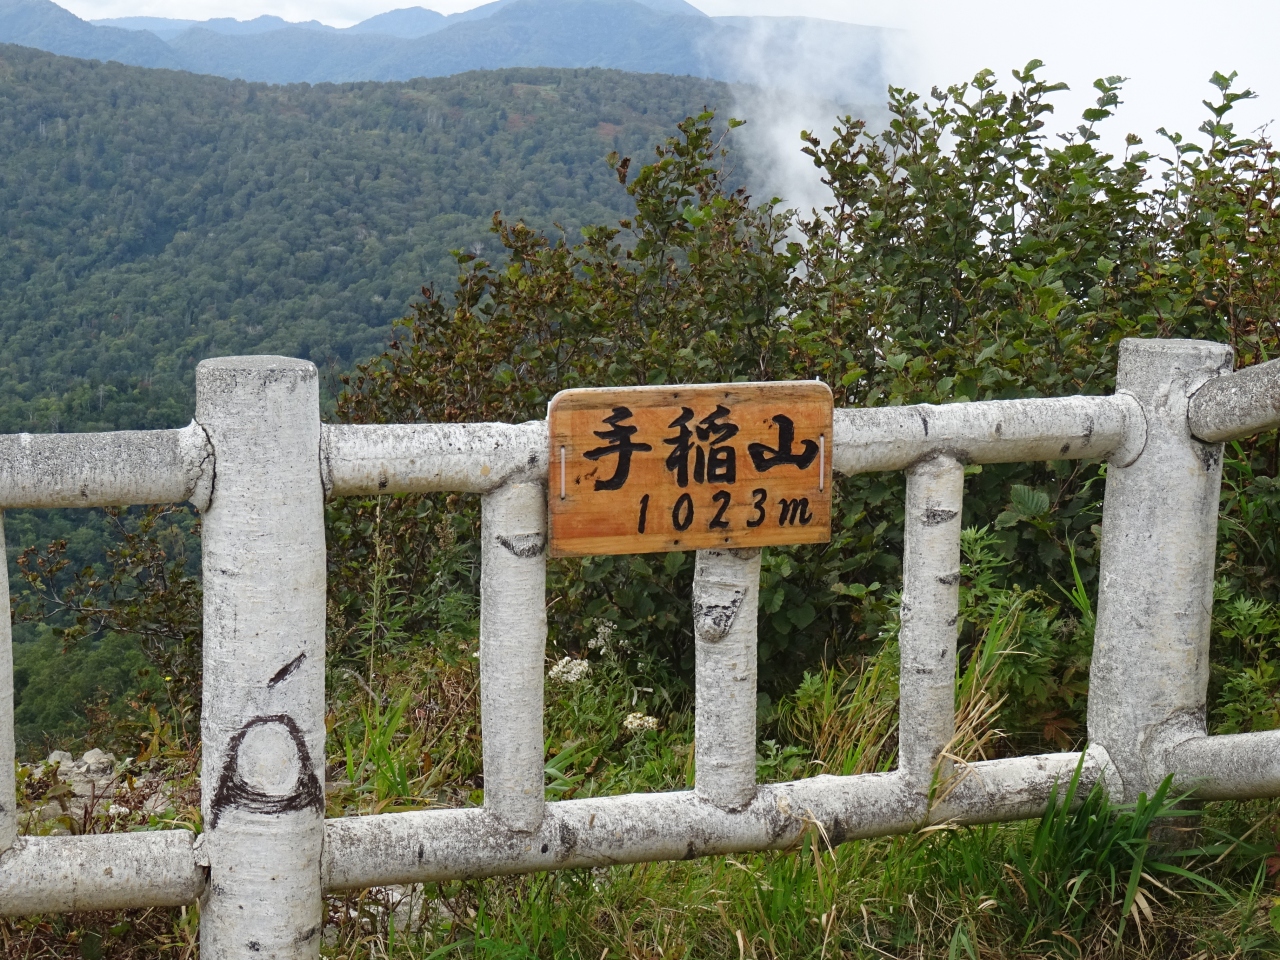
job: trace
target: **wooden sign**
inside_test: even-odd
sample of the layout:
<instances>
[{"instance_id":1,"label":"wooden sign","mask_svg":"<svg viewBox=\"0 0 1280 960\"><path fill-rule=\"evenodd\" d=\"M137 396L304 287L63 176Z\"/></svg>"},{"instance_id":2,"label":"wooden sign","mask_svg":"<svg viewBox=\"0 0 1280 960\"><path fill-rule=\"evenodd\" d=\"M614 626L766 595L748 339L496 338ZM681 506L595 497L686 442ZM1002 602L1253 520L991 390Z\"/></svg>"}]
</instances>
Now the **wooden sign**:
<instances>
[{"instance_id":1,"label":"wooden sign","mask_svg":"<svg viewBox=\"0 0 1280 960\"><path fill-rule=\"evenodd\" d=\"M549 509L551 555L560 557L824 542L830 539L832 395L827 385L815 381L563 390L552 399L548 413L550 442Z\"/></svg>"}]
</instances>

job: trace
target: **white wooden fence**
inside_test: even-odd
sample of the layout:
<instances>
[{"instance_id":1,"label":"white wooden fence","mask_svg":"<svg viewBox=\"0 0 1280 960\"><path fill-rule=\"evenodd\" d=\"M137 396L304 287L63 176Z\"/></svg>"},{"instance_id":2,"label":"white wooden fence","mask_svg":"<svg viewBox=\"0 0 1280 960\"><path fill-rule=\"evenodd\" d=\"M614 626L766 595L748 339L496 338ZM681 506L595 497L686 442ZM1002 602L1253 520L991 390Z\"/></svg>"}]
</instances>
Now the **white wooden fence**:
<instances>
[{"instance_id":1,"label":"white wooden fence","mask_svg":"<svg viewBox=\"0 0 1280 960\"><path fill-rule=\"evenodd\" d=\"M755 784L757 551L700 551L692 604L696 642L696 785L693 791L544 802L543 709L547 439L545 423L347 426L320 423L316 369L310 363L274 357L224 358L199 364L195 423L182 430L0 437L0 506L12 508L148 504L191 500L203 513L204 647L202 835L176 831L60 837L17 837L9 624L0 625L0 915L201 903L201 949L206 959L318 956L325 893L373 886L785 848L815 822L832 842L910 831L932 823L972 824L1038 817L1053 787L1081 765L1086 786L1101 780L1117 798L1151 791L1169 773L1207 800L1280 795L1280 732L1206 737L1205 705L1222 442L1280 426L1280 360L1233 374L1230 348L1200 341L1126 340L1121 346L1116 395L836 411L833 466L842 473L908 472L901 640L900 766L896 772ZM484 807L324 820L325 497L437 491L482 495L481 702L485 784ZM1069 459L1108 459L1096 633L1088 707L1088 750L973 763L941 801L930 802L930 783L947 762L939 754L953 735L960 527L964 464Z\"/></svg>"}]
</instances>

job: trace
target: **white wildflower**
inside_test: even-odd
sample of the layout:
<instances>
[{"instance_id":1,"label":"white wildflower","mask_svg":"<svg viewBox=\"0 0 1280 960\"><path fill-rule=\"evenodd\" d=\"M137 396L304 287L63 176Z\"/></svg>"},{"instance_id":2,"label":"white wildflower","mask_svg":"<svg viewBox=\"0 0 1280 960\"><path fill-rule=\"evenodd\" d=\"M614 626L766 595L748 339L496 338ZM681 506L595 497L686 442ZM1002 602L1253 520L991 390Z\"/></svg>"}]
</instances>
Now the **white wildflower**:
<instances>
[{"instance_id":1,"label":"white wildflower","mask_svg":"<svg viewBox=\"0 0 1280 960\"><path fill-rule=\"evenodd\" d=\"M640 712L633 712L628 715L623 722L624 729L633 734L645 731L653 731L658 729L658 721L656 717L646 715Z\"/></svg>"},{"instance_id":2,"label":"white wildflower","mask_svg":"<svg viewBox=\"0 0 1280 960\"><path fill-rule=\"evenodd\" d=\"M132 812L129 807L117 804L112 804L107 811L108 815L112 817L128 815Z\"/></svg>"},{"instance_id":3,"label":"white wildflower","mask_svg":"<svg viewBox=\"0 0 1280 960\"><path fill-rule=\"evenodd\" d=\"M554 682L562 682L568 684L576 683L588 676L591 669L590 663L585 660L577 660L566 656L553 666L548 673L548 678Z\"/></svg>"},{"instance_id":4,"label":"white wildflower","mask_svg":"<svg viewBox=\"0 0 1280 960\"><path fill-rule=\"evenodd\" d=\"M608 621L602 620L597 623L596 635L588 640L588 648L602 652L607 652L613 639L616 629L616 625Z\"/></svg>"},{"instance_id":5,"label":"white wildflower","mask_svg":"<svg viewBox=\"0 0 1280 960\"><path fill-rule=\"evenodd\" d=\"M591 869L593 890L598 893L602 891L608 883L610 875L610 870L606 867L596 867Z\"/></svg>"}]
</instances>

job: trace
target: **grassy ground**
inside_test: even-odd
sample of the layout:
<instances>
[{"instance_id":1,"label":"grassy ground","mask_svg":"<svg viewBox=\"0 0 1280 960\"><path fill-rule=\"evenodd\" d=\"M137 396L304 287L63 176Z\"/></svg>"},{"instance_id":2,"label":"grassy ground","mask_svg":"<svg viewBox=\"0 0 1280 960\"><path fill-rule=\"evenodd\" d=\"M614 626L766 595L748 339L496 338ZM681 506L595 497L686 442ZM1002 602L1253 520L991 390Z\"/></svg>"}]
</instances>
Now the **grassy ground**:
<instances>
[{"instance_id":1,"label":"grassy ground","mask_svg":"<svg viewBox=\"0 0 1280 960\"><path fill-rule=\"evenodd\" d=\"M1114 808L1099 794L1066 797L1039 822L951 829L830 846L813 831L792 851L404 888L386 888L329 900L324 956L349 960L411 960L451 956L494 958L996 958L1064 957L1222 958L1280 956L1280 802L1209 804L1198 818L1171 819L1174 798L1161 794L1137 806ZM340 611L329 612L342 649L368 649L368 656L335 659L330 678L329 817L483 803L474 619L461 612L457 628L425 638L392 637L375 622L344 623ZM684 788L692 784L692 720L687 689L660 659L633 646L610 623L585 623L582 638L549 660L546 716L548 799ZM806 677L793 695L776 704L760 702L759 779L776 782L826 771L845 774L893 768L896 739L896 643L891 629L877 654ZM999 730L1031 655L1021 648L1035 619L1027 596L992 605L967 587L966 610L988 609L977 639L965 652L957 685L958 755L969 760L1021 751L1027 744ZM0 921L0 948L7 957L194 958L198 915L193 908ZM169 807L151 815L102 813L73 824L47 819L31 829L89 831L199 826L195 749L155 714L121 737L166 784ZM32 810L49 796L48 780L26 776L23 801ZM1148 840L1155 821L1163 838L1183 832L1180 844ZM969 538L970 581L976 584L974 541Z\"/></svg>"},{"instance_id":2,"label":"grassy ground","mask_svg":"<svg viewBox=\"0 0 1280 960\"><path fill-rule=\"evenodd\" d=\"M1140 808L1112 808L1096 793L1069 813L1064 802L1041 822L941 830L830 847L813 832L793 851L427 886L419 890L374 891L335 903L328 956L350 958L466 956L603 958L842 957L1235 957L1280 955L1280 940L1272 921L1277 813L1276 803L1211 804L1196 821L1181 820L1190 851L1153 846L1147 839L1152 821L1172 810L1171 798L1159 796ZM588 674L548 685L549 798L680 788L691 782L691 715L655 707L656 684L619 652L591 650ZM457 666L408 660L382 683L408 690L416 676L433 678L405 703L403 732L389 738L433 759L429 769L390 772L375 745L388 737L373 711L337 726L363 738L349 750L357 780L334 797L332 813L409 807L389 785L405 776L422 797L480 802L466 787L477 768L473 674L464 661ZM828 769L855 771L892 766L894 678L887 657L810 679L799 695L767 715L758 766L762 780L780 780ZM960 681L960 718L992 718L994 672L983 675L976 655ZM455 717L450 734L429 736L412 722L417 713L445 712ZM963 753L994 750L998 736L977 734L972 723ZM628 730L626 718L638 713L659 716L658 730Z\"/></svg>"}]
</instances>

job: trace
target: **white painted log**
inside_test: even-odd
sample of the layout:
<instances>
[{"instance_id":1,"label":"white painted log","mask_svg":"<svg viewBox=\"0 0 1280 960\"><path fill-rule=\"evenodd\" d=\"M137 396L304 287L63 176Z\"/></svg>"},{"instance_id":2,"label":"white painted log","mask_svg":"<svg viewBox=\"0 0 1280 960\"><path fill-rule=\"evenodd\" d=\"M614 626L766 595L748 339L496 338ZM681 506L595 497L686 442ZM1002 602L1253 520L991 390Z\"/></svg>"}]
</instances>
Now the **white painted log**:
<instances>
[{"instance_id":1,"label":"white painted log","mask_svg":"<svg viewBox=\"0 0 1280 960\"><path fill-rule=\"evenodd\" d=\"M973 463L1115 457L1121 463L1131 459L1141 450L1145 427L1140 407L1127 397L1082 396L1078 397L872 408L848 408L835 410L833 467L844 474L904 469L914 462L942 452ZM326 487L332 496L419 492L488 492L512 481L545 481L548 471L546 421L534 421L517 425L489 423L392 425L325 425L323 446Z\"/></svg>"},{"instance_id":2,"label":"white painted log","mask_svg":"<svg viewBox=\"0 0 1280 960\"><path fill-rule=\"evenodd\" d=\"M212 477L211 448L201 428L194 423L185 428L173 430L70 434L26 434L0 435L0 506L5 508L118 506L182 502L191 498L200 507L201 489Z\"/></svg>"},{"instance_id":3,"label":"white painted log","mask_svg":"<svg viewBox=\"0 0 1280 960\"><path fill-rule=\"evenodd\" d=\"M205 428L216 453L217 470L211 503L203 519L204 630L202 805L210 878L201 909L201 953L215 960L262 955L290 960L318 957L323 914L319 876L324 812L324 684L326 573L317 371L311 363L280 357L239 357L204 361L197 367L197 421Z\"/></svg>"},{"instance_id":4,"label":"white painted log","mask_svg":"<svg viewBox=\"0 0 1280 960\"><path fill-rule=\"evenodd\" d=\"M938 757L955 733L955 688L960 544L964 470L962 463L945 455L914 464L907 472L900 638L899 768L915 789L928 792L935 773L940 777L948 776L950 763Z\"/></svg>"},{"instance_id":5,"label":"white painted log","mask_svg":"<svg viewBox=\"0 0 1280 960\"><path fill-rule=\"evenodd\" d=\"M1193 789L1197 797L1204 800L1249 799L1280 796L1280 729L1246 734L1195 737L1182 741L1172 750L1166 765L1176 776L1175 786L1179 789Z\"/></svg>"},{"instance_id":6,"label":"white painted log","mask_svg":"<svg viewBox=\"0 0 1280 960\"><path fill-rule=\"evenodd\" d=\"M749 805L756 792L757 630L761 558L760 549L702 550L697 552L693 588L693 611L695 646L695 788L697 795L726 810L739 810Z\"/></svg>"},{"instance_id":7,"label":"white painted log","mask_svg":"<svg viewBox=\"0 0 1280 960\"><path fill-rule=\"evenodd\" d=\"M546 564L546 489L539 483L515 483L482 497L480 646L481 708L485 808L511 829L526 832L536 830L542 820L545 801L544 767L543 696L547 624L545 604Z\"/></svg>"},{"instance_id":8,"label":"white painted log","mask_svg":"<svg viewBox=\"0 0 1280 960\"><path fill-rule=\"evenodd\" d=\"M432 882L549 870L701 857L791 847L806 829L816 827L830 844L912 831L926 825L1002 822L1042 815L1055 784L1066 786L1081 756L1076 752L975 763L942 805L929 812L926 799L897 772L846 777L823 776L782 784L759 785L754 800L740 812L727 811L689 791L594 798L548 804L542 825L533 834L506 829L490 812L478 808L432 811L331 820L326 823L325 890L334 892L392 883ZM1085 796L1101 774L1101 765L1092 753L1086 755L1078 798Z\"/></svg>"},{"instance_id":9,"label":"white painted log","mask_svg":"<svg viewBox=\"0 0 1280 960\"><path fill-rule=\"evenodd\" d=\"M12 638L6 542L2 514L0 511L0 551L3 551L0 564L0 855L12 847L17 837L16 758L14 722L14 704Z\"/></svg>"},{"instance_id":10,"label":"white painted log","mask_svg":"<svg viewBox=\"0 0 1280 960\"><path fill-rule=\"evenodd\" d=\"M323 444L326 487L332 496L443 492L488 493L510 482L545 481L547 474L548 442L546 421L534 421L522 424L480 423L385 425L324 425Z\"/></svg>"},{"instance_id":11,"label":"white painted log","mask_svg":"<svg viewBox=\"0 0 1280 960\"><path fill-rule=\"evenodd\" d=\"M1242 439L1280 427L1280 360L1273 360L1208 380L1191 397L1188 407L1188 418L1192 434L1200 440L1211 443Z\"/></svg>"},{"instance_id":12,"label":"white painted log","mask_svg":"<svg viewBox=\"0 0 1280 960\"><path fill-rule=\"evenodd\" d=\"M1104 751L1091 746L1085 752L1082 764L1080 753L1060 753L1028 756L966 764L956 769L943 797L928 812L928 824L950 823L970 825L1036 818L1043 814L1052 791L1057 787L1057 802L1063 802L1069 784L1079 765L1080 777L1075 796L1076 805L1082 802L1096 784L1103 783L1111 776L1109 760Z\"/></svg>"},{"instance_id":13,"label":"white painted log","mask_svg":"<svg viewBox=\"0 0 1280 960\"><path fill-rule=\"evenodd\" d=\"M1145 754L1166 739L1169 728L1203 734L1209 663L1209 639L1223 446L1196 441L1189 433L1187 400L1207 379L1229 372L1232 354L1228 346L1202 341L1125 339L1121 345L1116 389L1132 395L1143 406L1148 435L1142 455L1128 467L1112 463L1107 475L1102 530L1098 605L1088 704L1088 738L1106 749L1123 781L1125 799L1134 800L1140 792L1153 793L1165 774L1145 761Z\"/></svg>"},{"instance_id":14,"label":"white painted log","mask_svg":"<svg viewBox=\"0 0 1280 960\"><path fill-rule=\"evenodd\" d=\"M183 905L194 902L203 890L205 874L193 855L193 834L184 830L63 837L21 837L9 852L0 857L0 916Z\"/></svg>"},{"instance_id":15,"label":"white painted log","mask_svg":"<svg viewBox=\"0 0 1280 960\"><path fill-rule=\"evenodd\" d=\"M1141 408L1129 398L1121 396L1079 396L1062 398L992 401L936 405L836 409L834 413L833 468L846 475L903 469L932 455L945 454L966 463L985 463L1079 459L1110 459L1120 463L1130 462L1142 449L1145 431Z\"/></svg>"}]
</instances>

